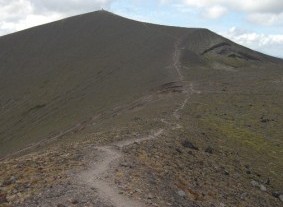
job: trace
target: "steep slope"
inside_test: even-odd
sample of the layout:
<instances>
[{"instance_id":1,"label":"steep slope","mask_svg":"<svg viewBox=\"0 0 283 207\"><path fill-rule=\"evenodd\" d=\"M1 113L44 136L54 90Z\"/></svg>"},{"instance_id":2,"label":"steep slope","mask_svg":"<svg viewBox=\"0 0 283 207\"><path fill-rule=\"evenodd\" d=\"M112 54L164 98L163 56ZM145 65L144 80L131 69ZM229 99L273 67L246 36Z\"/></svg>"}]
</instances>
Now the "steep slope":
<instances>
[{"instance_id":1,"label":"steep slope","mask_svg":"<svg viewBox=\"0 0 283 207\"><path fill-rule=\"evenodd\" d=\"M66 19L6 36L0 37L0 98L1 102L0 139L0 154L4 155L36 141L60 135L78 128L100 112L122 105L131 101L166 83L178 80L177 74L170 64L176 41L184 47L183 58L189 62L202 61L200 57L214 54L225 54L225 59L218 60L223 62L227 57L239 59L240 63L250 60L256 61L269 59L267 57L249 50L243 49L227 40L207 30L201 29L189 29L169 27L148 24L137 22L120 17L105 11L100 11Z\"/></svg>"},{"instance_id":2,"label":"steep slope","mask_svg":"<svg viewBox=\"0 0 283 207\"><path fill-rule=\"evenodd\" d=\"M107 12L100 11L63 20L2 37L0 41L0 92L1 96L0 145L0 154L4 154L38 140L53 136L92 118L99 112L127 103L156 88L165 83L177 80L176 75L170 67L171 53L175 40L165 32L161 30L157 32L158 27L152 29L143 24L122 18Z\"/></svg>"}]
</instances>

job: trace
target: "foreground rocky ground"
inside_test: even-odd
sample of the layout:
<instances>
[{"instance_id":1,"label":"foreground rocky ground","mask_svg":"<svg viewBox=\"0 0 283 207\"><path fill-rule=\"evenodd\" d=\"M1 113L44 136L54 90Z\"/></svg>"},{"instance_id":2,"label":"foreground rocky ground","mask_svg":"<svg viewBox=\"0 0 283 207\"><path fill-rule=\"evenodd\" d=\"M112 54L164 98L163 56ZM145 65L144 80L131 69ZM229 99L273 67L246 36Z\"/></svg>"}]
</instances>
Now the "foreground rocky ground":
<instances>
[{"instance_id":1,"label":"foreground rocky ground","mask_svg":"<svg viewBox=\"0 0 283 207\"><path fill-rule=\"evenodd\" d=\"M112 119L123 120L126 127L116 126L108 130L85 134L81 133L69 135L72 141L72 136L85 137L66 144L67 137L55 144L49 145L47 149L40 149L22 156L1 160L0 178L1 182L0 205L5 206L106 206L220 206L282 206L282 182L271 177L268 172L264 173L250 163L248 159L243 159L236 148L232 148L221 139L215 138L215 132L208 128L201 128L190 114L193 103L192 99L185 99L187 95L181 95L174 96L177 101L175 105L171 103L172 97L158 97L146 107L136 108L122 115L116 116ZM105 169L101 174L88 174L99 169L108 155L98 146L108 146L120 152L121 156L109 161L109 169ZM100 185L112 186L109 195L102 195L101 188L91 184L92 176L83 182L79 179L83 177L100 175L94 179L104 182ZM158 116L156 114L148 115L147 109L150 113L155 107L159 107L163 112L157 110ZM159 134L155 134L157 130L162 130ZM129 140L124 143L119 140Z\"/></svg>"}]
</instances>

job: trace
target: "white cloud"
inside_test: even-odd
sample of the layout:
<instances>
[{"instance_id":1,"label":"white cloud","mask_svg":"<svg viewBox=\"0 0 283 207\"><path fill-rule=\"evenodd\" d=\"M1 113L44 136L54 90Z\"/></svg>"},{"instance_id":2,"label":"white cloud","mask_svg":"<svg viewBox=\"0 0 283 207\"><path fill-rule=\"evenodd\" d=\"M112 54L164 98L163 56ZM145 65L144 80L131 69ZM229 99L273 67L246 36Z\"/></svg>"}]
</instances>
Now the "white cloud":
<instances>
[{"instance_id":1,"label":"white cloud","mask_svg":"<svg viewBox=\"0 0 283 207\"><path fill-rule=\"evenodd\" d=\"M247 17L248 20L254 23L265 25L270 25L279 24L283 22L283 0L196 0L198 1L192 0L183 0L183 4L192 7L198 8L201 12L206 14L205 17L214 19L221 17L229 11L233 11L240 12L244 13Z\"/></svg>"},{"instance_id":2,"label":"white cloud","mask_svg":"<svg viewBox=\"0 0 283 207\"><path fill-rule=\"evenodd\" d=\"M279 25L283 25L283 12L278 14L268 13L255 13L248 15L248 19L250 22L265 26Z\"/></svg>"},{"instance_id":3,"label":"white cloud","mask_svg":"<svg viewBox=\"0 0 283 207\"><path fill-rule=\"evenodd\" d=\"M61 1L55 0L29 0L32 4L35 9L36 12L43 13L51 11L54 12L63 13L67 15L71 15L76 14L83 12L91 11L95 10L100 9L103 7L108 9L108 7L112 1L113 0L82 0L84 1L76 0L59 0Z\"/></svg>"},{"instance_id":4,"label":"white cloud","mask_svg":"<svg viewBox=\"0 0 283 207\"><path fill-rule=\"evenodd\" d=\"M227 9L225 7L219 6L215 5L217 6L211 6L213 7L206 8L203 14L203 16L204 16L211 19L216 19L220 17L221 17L227 13Z\"/></svg>"},{"instance_id":5,"label":"white cloud","mask_svg":"<svg viewBox=\"0 0 283 207\"><path fill-rule=\"evenodd\" d=\"M223 34L227 37L239 43L244 45L248 45L255 44L259 46L259 47L269 45L279 44L283 44L283 34L272 34L266 35L268 34L263 34L252 32L241 30L235 27L233 27L229 29L228 32L224 33Z\"/></svg>"},{"instance_id":6,"label":"white cloud","mask_svg":"<svg viewBox=\"0 0 283 207\"><path fill-rule=\"evenodd\" d=\"M58 20L59 19L63 17L58 14L55 14L55 13L48 16L30 14L16 22L4 22L0 24L1 28L0 33L1 31L1 30L5 32L11 32L18 31L35 26Z\"/></svg>"},{"instance_id":7,"label":"white cloud","mask_svg":"<svg viewBox=\"0 0 283 207\"><path fill-rule=\"evenodd\" d=\"M96 10L102 8L108 8L113 0L85 0L83 1L75 0L18 0L0 0L0 35L2 35L31 27L50 22L69 16L79 14Z\"/></svg>"},{"instance_id":8,"label":"white cloud","mask_svg":"<svg viewBox=\"0 0 283 207\"><path fill-rule=\"evenodd\" d=\"M220 5L234 10L238 10L252 12L262 12L281 13L283 10L283 1L279 0L197 0L199 1L193 0L183 0L183 4L184 3L191 6L202 7L210 7L216 5Z\"/></svg>"},{"instance_id":9,"label":"white cloud","mask_svg":"<svg viewBox=\"0 0 283 207\"><path fill-rule=\"evenodd\" d=\"M232 40L237 43L256 50L270 54L277 55L275 56L282 57L282 53L281 52L283 48L283 34L265 34L252 32L239 29L235 27L231 27L228 31L221 34L222 35Z\"/></svg>"}]
</instances>

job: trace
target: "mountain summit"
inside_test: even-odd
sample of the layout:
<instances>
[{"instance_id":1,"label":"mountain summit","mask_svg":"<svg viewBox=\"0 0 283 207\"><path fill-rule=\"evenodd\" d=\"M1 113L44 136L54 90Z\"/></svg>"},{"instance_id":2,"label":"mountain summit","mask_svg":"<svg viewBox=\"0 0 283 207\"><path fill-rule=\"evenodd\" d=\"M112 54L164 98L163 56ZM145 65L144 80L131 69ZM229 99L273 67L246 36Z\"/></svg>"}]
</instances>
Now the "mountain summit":
<instances>
[{"instance_id":1,"label":"mountain summit","mask_svg":"<svg viewBox=\"0 0 283 207\"><path fill-rule=\"evenodd\" d=\"M271 194L281 190L283 179L281 174L283 165L282 145L283 101L283 61L252 50L237 44L209 30L200 28L183 28L158 25L135 21L102 10L69 18L0 37L0 155L4 163L1 171L6 201L19 206L38 206L37 202L44 206L48 202L54 204L64 201L64 205L90 203L96 206L142 206L146 205L171 206L226 206L250 206L256 203L265 206L280 206L279 193L275 197ZM33 192L41 192L42 198L24 191L19 191L24 198L10 190L16 186L20 189L30 181ZM110 182L99 181L99 178L106 173L112 173ZM76 169L81 172L73 178L66 171ZM54 192L45 191L48 183L56 186ZM75 200L70 200L74 195L75 186L80 186ZM113 190L109 183L120 186L120 191ZM22 174L17 174L19 165L23 169L28 169ZM96 198L110 198L110 204L102 200ZM88 170L77 169L81 165L85 166ZM87 196L93 193L92 188L96 189L95 196ZM71 185L66 185L66 176L70 181ZM11 182L11 176L19 180ZM33 164L27 160L34 160ZM0 189L0 203L2 194ZM263 183L268 179L268 184ZM96 166L93 160L97 160Z\"/></svg>"}]
</instances>

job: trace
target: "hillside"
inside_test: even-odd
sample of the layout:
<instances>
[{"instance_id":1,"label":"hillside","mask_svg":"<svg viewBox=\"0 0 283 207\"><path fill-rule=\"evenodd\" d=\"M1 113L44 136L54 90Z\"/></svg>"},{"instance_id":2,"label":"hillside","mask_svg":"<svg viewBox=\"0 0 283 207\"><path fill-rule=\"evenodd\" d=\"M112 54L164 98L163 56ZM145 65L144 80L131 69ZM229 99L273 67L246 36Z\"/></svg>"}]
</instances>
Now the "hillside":
<instances>
[{"instance_id":1,"label":"hillside","mask_svg":"<svg viewBox=\"0 0 283 207\"><path fill-rule=\"evenodd\" d=\"M283 166L283 128L283 60L268 56L239 45L206 29L169 27L130 20L105 11L99 11L76 16L0 37L0 156L2 160L0 174L0 205L9 206L111 206L253 206L282 206Z\"/></svg>"}]
</instances>

